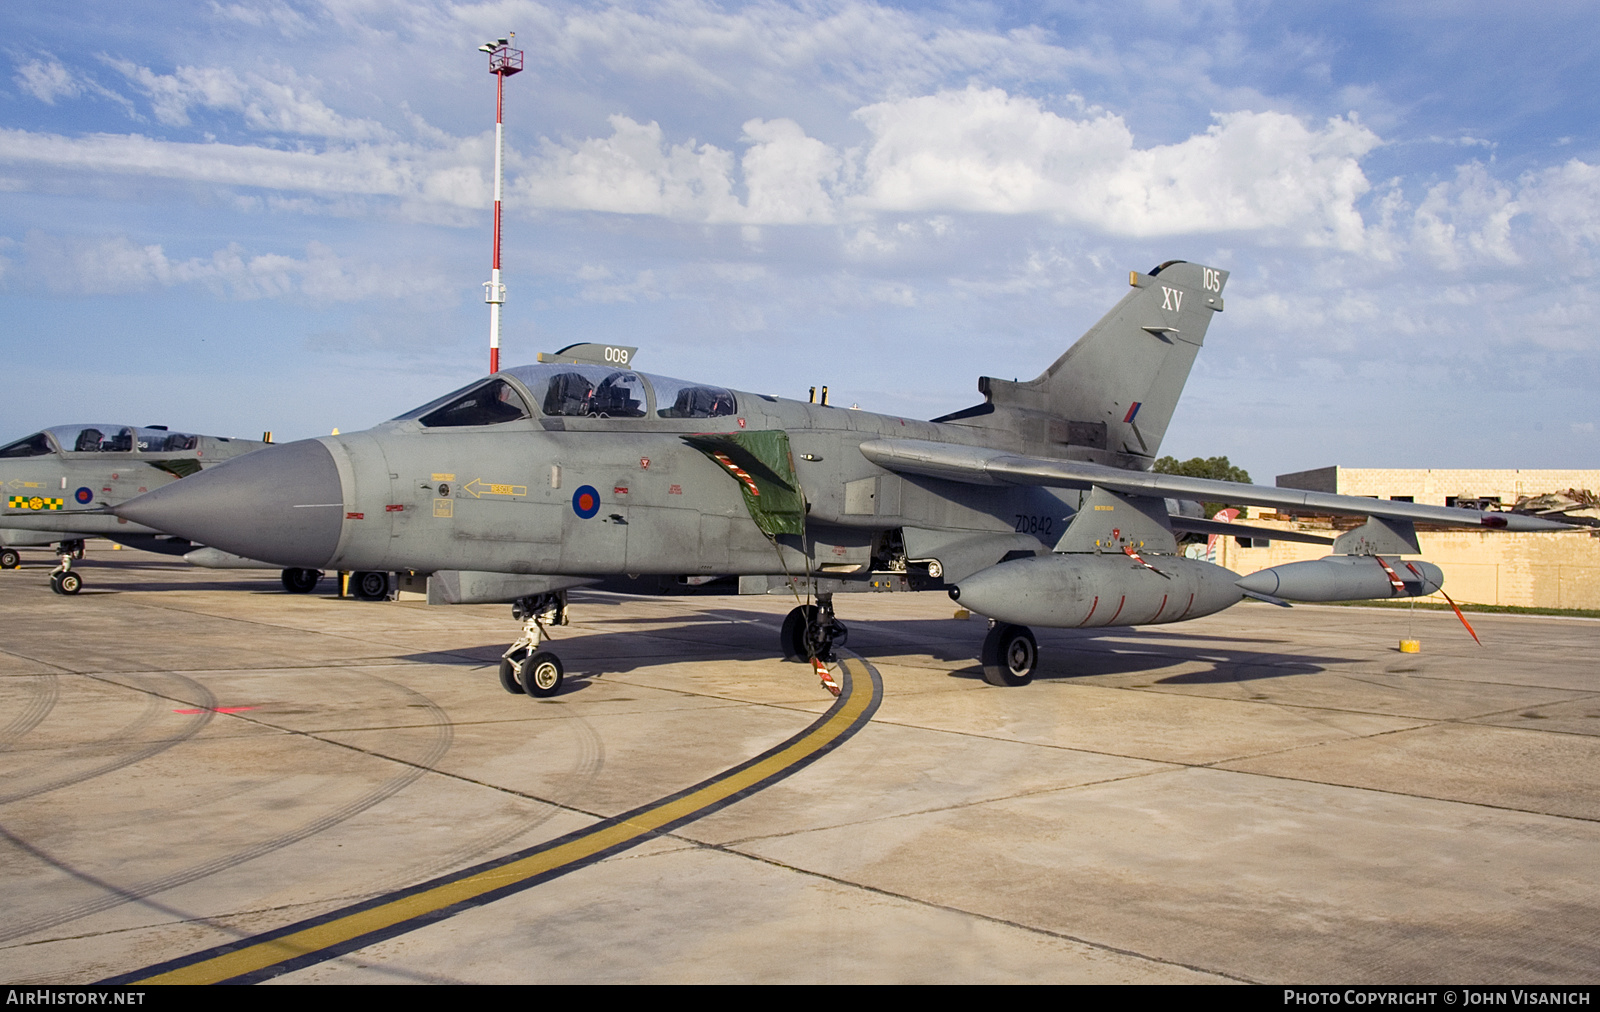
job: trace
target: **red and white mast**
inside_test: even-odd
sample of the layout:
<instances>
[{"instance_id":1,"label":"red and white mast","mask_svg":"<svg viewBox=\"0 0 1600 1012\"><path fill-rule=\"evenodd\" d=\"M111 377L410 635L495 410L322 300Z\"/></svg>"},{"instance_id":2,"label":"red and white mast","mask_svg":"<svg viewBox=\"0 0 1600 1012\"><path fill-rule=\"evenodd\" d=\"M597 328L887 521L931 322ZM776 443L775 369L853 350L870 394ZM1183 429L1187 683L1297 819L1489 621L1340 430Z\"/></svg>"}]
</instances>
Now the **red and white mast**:
<instances>
[{"instance_id":1,"label":"red and white mast","mask_svg":"<svg viewBox=\"0 0 1600 1012\"><path fill-rule=\"evenodd\" d=\"M523 51L511 47L516 35L513 31L508 36L482 45L478 48L489 55L489 71L497 77L494 177L494 210L491 279L484 284L486 302L490 308L490 373L498 372L501 325L501 307L505 300L505 288L501 281L501 236L503 157L503 91L505 78L523 70Z\"/></svg>"}]
</instances>

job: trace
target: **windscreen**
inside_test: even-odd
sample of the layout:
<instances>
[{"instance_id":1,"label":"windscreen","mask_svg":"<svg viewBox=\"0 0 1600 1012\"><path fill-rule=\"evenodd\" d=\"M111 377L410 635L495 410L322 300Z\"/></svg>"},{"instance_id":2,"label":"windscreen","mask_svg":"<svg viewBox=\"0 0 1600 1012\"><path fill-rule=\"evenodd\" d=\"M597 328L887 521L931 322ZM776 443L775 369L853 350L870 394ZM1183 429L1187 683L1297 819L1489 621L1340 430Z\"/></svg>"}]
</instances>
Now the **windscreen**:
<instances>
[{"instance_id":1,"label":"windscreen","mask_svg":"<svg viewBox=\"0 0 1600 1012\"><path fill-rule=\"evenodd\" d=\"M522 397L512 385L501 379L494 379L468 390L417 418L424 427L449 427L491 425L528 417L530 413Z\"/></svg>"},{"instance_id":2,"label":"windscreen","mask_svg":"<svg viewBox=\"0 0 1600 1012\"><path fill-rule=\"evenodd\" d=\"M53 453L54 449L45 433L39 432L0 448L0 458L21 458L47 455Z\"/></svg>"}]
</instances>

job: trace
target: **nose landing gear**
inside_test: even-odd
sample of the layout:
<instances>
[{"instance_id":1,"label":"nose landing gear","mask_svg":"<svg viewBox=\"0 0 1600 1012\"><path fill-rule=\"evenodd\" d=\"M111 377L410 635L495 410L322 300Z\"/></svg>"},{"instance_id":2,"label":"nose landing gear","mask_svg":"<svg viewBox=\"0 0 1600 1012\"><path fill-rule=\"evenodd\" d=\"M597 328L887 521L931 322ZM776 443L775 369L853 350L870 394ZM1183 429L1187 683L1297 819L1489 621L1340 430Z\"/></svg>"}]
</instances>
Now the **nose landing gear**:
<instances>
[{"instance_id":1,"label":"nose landing gear","mask_svg":"<svg viewBox=\"0 0 1600 1012\"><path fill-rule=\"evenodd\" d=\"M63 540L57 547L59 561L57 569L53 570L50 577L52 592L63 595L76 595L81 590L83 583L81 575L71 570L71 564L74 559L81 560L84 556L85 544L83 539Z\"/></svg>"},{"instance_id":2,"label":"nose landing gear","mask_svg":"<svg viewBox=\"0 0 1600 1012\"><path fill-rule=\"evenodd\" d=\"M503 654L499 667L499 677L503 688L514 694L525 694L537 698L547 698L558 694L564 678L564 667L554 652L538 649L549 635L548 626L567 624L567 605L565 592L558 591L520 598L513 605L513 617L524 622L523 633Z\"/></svg>"},{"instance_id":3,"label":"nose landing gear","mask_svg":"<svg viewBox=\"0 0 1600 1012\"><path fill-rule=\"evenodd\" d=\"M786 660L803 661L815 659L827 662L834 660L833 647L847 642L848 628L836 619L833 608L833 594L818 594L816 605L801 605L790 611L784 620L780 635L780 643Z\"/></svg>"}]
</instances>

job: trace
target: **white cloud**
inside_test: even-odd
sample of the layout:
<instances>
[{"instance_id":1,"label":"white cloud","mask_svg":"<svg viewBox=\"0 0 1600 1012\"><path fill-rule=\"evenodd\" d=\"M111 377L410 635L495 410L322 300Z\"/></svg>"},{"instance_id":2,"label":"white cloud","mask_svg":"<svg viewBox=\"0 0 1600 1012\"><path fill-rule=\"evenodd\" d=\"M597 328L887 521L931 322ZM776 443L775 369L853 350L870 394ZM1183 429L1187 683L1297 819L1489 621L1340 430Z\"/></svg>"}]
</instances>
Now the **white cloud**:
<instances>
[{"instance_id":1,"label":"white cloud","mask_svg":"<svg viewBox=\"0 0 1600 1012\"><path fill-rule=\"evenodd\" d=\"M211 0L209 5L212 12L219 17L240 22L253 27L264 27L269 25L276 28L281 34L292 37L302 35L310 29L310 23L304 16L280 0L253 0L248 4L221 4Z\"/></svg>"},{"instance_id":2,"label":"white cloud","mask_svg":"<svg viewBox=\"0 0 1600 1012\"><path fill-rule=\"evenodd\" d=\"M838 183L844 160L833 148L807 135L797 123L787 119L768 121L756 119L744 123L744 139L751 144L740 161L748 196L745 213L748 220L771 224L828 223L834 221L835 211L830 189Z\"/></svg>"},{"instance_id":3,"label":"white cloud","mask_svg":"<svg viewBox=\"0 0 1600 1012\"><path fill-rule=\"evenodd\" d=\"M1316 131L1286 113L1221 114L1207 131L1176 144L1137 150L1130 130L1120 117L1103 111L1077 120L1046 110L1035 100L994 89L970 89L866 106L856 114L875 135L862 166L866 187L859 206L893 210L951 209L995 213L1041 213L1126 235L1154 235L1243 230L1280 232L1299 243L1356 248L1364 240L1364 225L1354 203L1370 188L1358 162L1380 139L1356 122L1335 118Z\"/></svg>"},{"instance_id":4,"label":"white cloud","mask_svg":"<svg viewBox=\"0 0 1600 1012\"><path fill-rule=\"evenodd\" d=\"M1513 182L1499 180L1484 164L1475 162L1457 167L1455 178L1431 186L1412 220L1411 247L1448 271L1475 265L1510 266L1562 260L1570 268L1572 259L1586 257L1600 240L1600 167L1573 158L1562 165L1527 172Z\"/></svg>"},{"instance_id":5,"label":"white cloud","mask_svg":"<svg viewBox=\"0 0 1600 1012\"><path fill-rule=\"evenodd\" d=\"M1068 51L1045 41L1045 33L1035 28L1001 32L965 26L874 3L830 2L802 4L758 3L731 10L702 0L680 0L639 10L613 4L593 9L553 9L531 4L520 8L527 30L519 41L567 70L587 73L597 64L632 79L669 80L703 94L792 96L797 86L851 106L887 94L915 94L981 71L992 78L1046 80L1057 77L1072 59ZM482 22L484 9L475 5L451 8L458 19Z\"/></svg>"},{"instance_id":6,"label":"white cloud","mask_svg":"<svg viewBox=\"0 0 1600 1012\"><path fill-rule=\"evenodd\" d=\"M14 77L19 87L40 101L53 105L57 98L71 97L81 93L81 85L58 60L53 58L46 60L35 59L20 64Z\"/></svg>"},{"instance_id":7,"label":"white cloud","mask_svg":"<svg viewBox=\"0 0 1600 1012\"><path fill-rule=\"evenodd\" d=\"M567 145L547 144L539 163L523 181L528 196L541 206L662 216L690 221L759 224L823 224L885 212L948 211L1046 215L1125 235L1164 235L1227 231L1264 231L1301 244L1359 248L1367 237L1356 202L1369 187L1358 160L1380 140L1356 122L1337 118L1316 130L1281 112L1220 115L1208 131L1177 144L1139 150L1123 120L1106 112L1074 120L1044 109L1037 101L992 89L971 89L868 105L856 113L873 135L864 152L842 151L808 135L793 120L750 120L744 126L745 153L739 163L748 200L737 200L733 154L709 144L670 144L658 124L611 116L612 135ZM869 229L857 233L857 246L883 246L889 239Z\"/></svg>"},{"instance_id":8,"label":"white cloud","mask_svg":"<svg viewBox=\"0 0 1600 1012\"><path fill-rule=\"evenodd\" d=\"M162 141L136 134L91 134L77 139L51 134L0 128L0 161L33 165L56 170L79 170L305 192L422 198L467 207L483 207L488 203L489 189L472 165L482 161L483 146L469 139L453 150L436 150L401 144L348 146L321 152L301 150L291 151L248 145Z\"/></svg>"},{"instance_id":9,"label":"white cloud","mask_svg":"<svg viewBox=\"0 0 1600 1012\"><path fill-rule=\"evenodd\" d=\"M849 256L891 256L928 241L932 233L895 217L963 214L1035 217L1080 225L1105 235L1138 237L1245 233L1261 244L1332 248L1387 262L1410 252L1445 270L1538 262L1556 248L1583 250L1600 240L1600 168L1576 159L1507 182L1476 161L1431 187L1412 208L1397 177L1373 195L1361 161L1382 141L1353 117L1314 123L1278 110L1219 112L1205 130L1169 143L1140 147L1124 118L1067 96L1080 112L1061 113L1028 96L973 84L856 106L854 146L822 140L791 117L745 119L737 145L674 138L659 122L612 114L609 135L543 142L532 157L508 150L512 212L528 207L651 216L699 224L847 226L840 249ZM405 107L410 142L370 119L347 116L322 101L319 80L281 67L262 72L187 65L163 75L134 62L106 60L148 97L152 114L165 125L184 126L200 109L235 113L250 132L323 140L285 150L278 139L236 144L166 141L134 134L61 135L0 128L0 161L36 168L165 178L276 191L262 206L308 210L341 215L371 213L374 204L407 219L465 224L489 202L489 137L455 138ZM871 49L860 39L915 39L914 71L879 53L868 77L879 83L931 80L962 64L957 41L977 44L992 67L1063 65L1064 55L1025 33L1008 36L940 29L900 11L847 3L812 12L760 5L733 14L690 2L643 13L612 9L563 13L564 53L641 54L650 28L667 32L659 67L635 66L633 73L699 75L707 87L723 87L709 54L740 52L778 74ZM100 86L72 75L55 59L19 63L17 81L30 95L50 103ZM831 79L864 82L841 70Z\"/></svg>"},{"instance_id":10,"label":"white cloud","mask_svg":"<svg viewBox=\"0 0 1600 1012\"><path fill-rule=\"evenodd\" d=\"M1572 158L1564 164L1525 174L1522 178L1517 203L1525 212L1538 217L1566 242L1574 245L1600 243L1600 167Z\"/></svg>"},{"instance_id":11,"label":"white cloud","mask_svg":"<svg viewBox=\"0 0 1600 1012\"><path fill-rule=\"evenodd\" d=\"M587 139L570 148L549 143L538 164L521 179L519 189L539 206L660 216L706 222L729 222L743 219L742 208L732 192L732 153L690 140L681 144L668 144L658 123L641 124L623 115L611 115L612 136Z\"/></svg>"},{"instance_id":12,"label":"white cloud","mask_svg":"<svg viewBox=\"0 0 1600 1012\"><path fill-rule=\"evenodd\" d=\"M1511 243L1511 220L1520 210L1508 186L1491 176L1480 163L1459 166L1455 180L1434 184L1418 208L1413 221L1413 241L1416 248L1447 269L1460 268L1468 258L1476 260L1487 259L1506 264L1518 263L1519 258Z\"/></svg>"},{"instance_id":13,"label":"white cloud","mask_svg":"<svg viewBox=\"0 0 1600 1012\"><path fill-rule=\"evenodd\" d=\"M12 286L72 295L112 295L198 284L220 297L241 301L289 298L320 304L396 300L434 305L457 300L456 286L438 274L413 266L365 262L340 256L322 242L307 243L304 258L275 254L250 255L236 243L207 256L173 260L159 244L139 245L123 235L96 239L67 239L33 231L19 244L25 266L0 277Z\"/></svg>"},{"instance_id":14,"label":"white cloud","mask_svg":"<svg viewBox=\"0 0 1600 1012\"><path fill-rule=\"evenodd\" d=\"M58 98L75 98L84 94L111 100L133 113L132 104L126 97L107 89L81 68L70 70L55 57L51 56L45 59L33 59L19 64L14 79L23 91L46 104L55 105Z\"/></svg>"},{"instance_id":15,"label":"white cloud","mask_svg":"<svg viewBox=\"0 0 1600 1012\"><path fill-rule=\"evenodd\" d=\"M301 81L293 71L279 70L280 81L254 72L242 77L229 68L180 66L171 74L163 75L127 60L105 59L106 63L116 69L148 96L157 120L169 126L189 126L191 109L202 108L240 113L246 126L256 131L357 141L381 139L390 135L387 129L372 120L347 118L337 113L312 94L318 83Z\"/></svg>"}]
</instances>

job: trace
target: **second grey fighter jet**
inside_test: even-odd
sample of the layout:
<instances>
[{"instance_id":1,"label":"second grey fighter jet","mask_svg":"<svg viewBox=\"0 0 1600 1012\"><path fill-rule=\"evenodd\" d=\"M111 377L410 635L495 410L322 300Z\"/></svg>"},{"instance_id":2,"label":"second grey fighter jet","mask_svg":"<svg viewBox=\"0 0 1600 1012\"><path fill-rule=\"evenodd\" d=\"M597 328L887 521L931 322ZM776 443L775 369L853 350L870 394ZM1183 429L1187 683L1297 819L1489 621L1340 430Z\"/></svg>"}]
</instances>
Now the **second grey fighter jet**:
<instances>
[{"instance_id":1,"label":"second grey fighter jet","mask_svg":"<svg viewBox=\"0 0 1600 1012\"><path fill-rule=\"evenodd\" d=\"M225 460L269 445L265 442L171 431L161 426L137 427L104 423L54 426L0 447L0 486L6 497L4 518L0 520L0 568L13 569L21 563L17 548L55 545L59 562L51 577L51 589L60 594L77 594L83 584L82 574L71 565L83 556L86 538L99 536L127 546L165 554L184 554L195 547L185 540L104 512L106 508Z\"/></svg>"},{"instance_id":2,"label":"second grey fighter jet","mask_svg":"<svg viewBox=\"0 0 1600 1012\"><path fill-rule=\"evenodd\" d=\"M825 660L845 630L833 611L838 592L939 590L994 621L980 652L987 681L1023 685L1034 673L1038 652L1029 626L1094 627L1178 622L1217 612L1249 595L1306 600L1431 594L1443 580L1436 566L1400 558L1417 552L1415 523L1530 531L1563 527L1534 518L1152 474L1150 469L1210 321L1222 310L1227 271L1176 260L1130 276L1131 292L1041 375L1025 383L982 377L982 404L929 421L843 409L636 372L630 348L575 345L537 365L505 369L366 431L272 447L115 507L116 514L242 555L288 566L430 573L430 600L511 601L525 628L500 665L505 688L547 697L562 684L561 661L541 646L546 625L564 620L567 588L594 585L650 590L722 585L746 593L791 592L805 597L784 622L781 647L787 656ZM1178 554L1174 531L1214 529L1176 500L1218 500L1371 518L1334 543L1331 557L1248 577Z\"/></svg>"}]
</instances>

